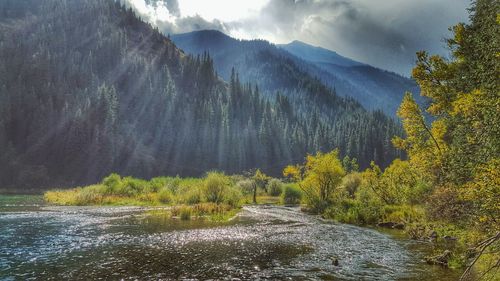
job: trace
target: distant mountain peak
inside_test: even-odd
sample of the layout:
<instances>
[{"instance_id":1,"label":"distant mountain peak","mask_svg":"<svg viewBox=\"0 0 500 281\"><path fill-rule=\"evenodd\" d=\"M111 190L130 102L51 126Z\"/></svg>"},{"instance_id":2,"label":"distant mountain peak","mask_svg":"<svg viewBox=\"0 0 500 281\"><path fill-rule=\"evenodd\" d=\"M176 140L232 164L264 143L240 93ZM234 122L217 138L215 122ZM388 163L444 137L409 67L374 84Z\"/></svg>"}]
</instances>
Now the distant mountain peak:
<instances>
[{"instance_id":1,"label":"distant mountain peak","mask_svg":"<svg viewBox=\"0 0 500 281\"><path fill-rule=\"evenodd\" d=\"M295 40L287 44L278 45L278 46L299 57L307 61L318 63L330 63L335 64L341 66L361 66L365 64L340 55L336 52L322 47L312 45L298 40Z\"/></svg>"},{"instance_id":2,"label":"distant mountain peak","mask_svg":"<svg viewBox=\"0 0 500 281\"><path fill-rule=\"evenodd\" d=\"M325 48L318 46L306 43L302 41L298 40L294 40L289 43L286 45L293 46L299 46L313 48L323 50L337 54L335 51L329 50Z\"/></svg>"},{"instance_id":3,"label":"distant mountain peak","mask_svg":"<svg viewBox=\"0 0 500 281\"><path fill-rule=\"evenodd\" d=\"M223 37L229 37L228 35L219 30L213 29L204 29L200 30L192 31L191 33L195 34L198 33L204 33L208 35L213 35Z\"/></svg>"}]
</instances>

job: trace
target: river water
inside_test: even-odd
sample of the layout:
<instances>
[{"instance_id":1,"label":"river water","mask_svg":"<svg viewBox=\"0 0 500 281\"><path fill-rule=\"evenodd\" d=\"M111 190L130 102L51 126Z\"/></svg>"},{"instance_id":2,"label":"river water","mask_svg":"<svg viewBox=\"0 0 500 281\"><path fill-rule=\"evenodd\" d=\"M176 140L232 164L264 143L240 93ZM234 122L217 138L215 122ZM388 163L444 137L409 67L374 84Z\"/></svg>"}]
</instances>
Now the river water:
<instances>
[{"instance_id":1,"label":"river water","mask_svg":"<svg viewBox=\"0 0 500 281\"><path fill-rule=\"evenodd\" d=\"M40 196L0 196L0 280L168 280L175 279L204 280L208 279L239 280L448 280L456 280L460 273L435 266L429 266L422 262L423 255L431 249L429 244L399 238L393 234L385 233L372 229L333 223L303 213L297 208L273 206L245 206L235 219L224 223L218 223L199 220L188 221L172 220L165 215L165 210L134 207L63 207L45 206ZM331 262L336 257L339 262L338 267Z\"/></svg>"}]
</instances>

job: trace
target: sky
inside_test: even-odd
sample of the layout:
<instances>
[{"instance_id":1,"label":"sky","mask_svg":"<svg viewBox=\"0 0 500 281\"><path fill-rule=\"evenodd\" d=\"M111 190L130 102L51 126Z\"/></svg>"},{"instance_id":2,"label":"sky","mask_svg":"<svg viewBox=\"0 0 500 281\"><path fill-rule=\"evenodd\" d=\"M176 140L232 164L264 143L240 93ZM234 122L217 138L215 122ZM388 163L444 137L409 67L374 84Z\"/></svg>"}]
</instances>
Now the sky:
<instances>
[{"instance_id":1,"label":"sky","mask_svg":"<svg viewBox=\"0 0 500 281\"><path fill-rule=\"evenodd\" d=\"M163 32L173 34L205 29L216 29L238 39L264 39L276 44L284 44L297 40L335 51L344 56L388 70L409 76L415 61L415 53L421 49L433 54L448 55L444 39L451 36L448 28L459 22L467 22L468 16L467 9L470 5L470 0L209 0L123 0L130 4L142 18L159 27Z\"/></svg>"}]
</instances>

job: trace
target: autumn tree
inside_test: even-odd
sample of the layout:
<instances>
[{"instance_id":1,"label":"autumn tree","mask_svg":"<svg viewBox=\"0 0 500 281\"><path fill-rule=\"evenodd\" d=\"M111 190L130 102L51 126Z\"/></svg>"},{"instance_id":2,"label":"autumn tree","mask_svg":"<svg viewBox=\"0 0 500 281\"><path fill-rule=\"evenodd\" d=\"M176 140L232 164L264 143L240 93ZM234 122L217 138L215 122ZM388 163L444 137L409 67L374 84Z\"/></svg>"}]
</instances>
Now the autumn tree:
<instances>
[{"instance_id":1,"label":"autumn tree","mask_svg":"<svg viewBox=\"0 0 500 281\"><path fill-rule=\"evenodd\" d=\"M316 212L322 212L331 202L332 196L339 186L345 173L342 163L339 159L338 154L338 150L334 150L328 153L323 153L319 152L315 155L308 155L305 164L302 166L289 166L284 169L284 175L299 181L299 185L306 197L308 205Z\"/></svg>"},{"instance_id":2,"label":"autumn tree","mask_svg":"<svg viewBox=\"0 0 500 281\"><path fill-rule=\"evenodd\" d=\"M253 183L253 202L254 204L257 203L257 190L258 188L265 189L268 181L272 178L268 176L262 172L261 171L260 169L257 169L252 177Z\"/></svg>"},{"instance_id":3,"label":"autumn tree","mask_svg":"<svg viewBox=\"0 0 500 281\"><path fill-rule=\"evenodd\" d=\"M426 111L429 117L426 121L424 115L409 93L405 96L398 113L402 119L406 138L394 138L394 144L408 153L410 164L418 169L419 173L428 177L435 188L435 193L429 199L436 211L435 215L445 220L451 218L479 231L485 237L490 237L480 245L471 265L475 263L487 245L492 249L497 249L496 257L498 258L499 225L498 218L499 191L498 172L500 157L500 80L498 79L500 72L500 2L495 0L479 0L473 2L469 24L459 24L452 28L455 36L447 41L452 54L450 60L423 52L417 53L417 64L412 73L420 87L422 95L431 99ZM498 268L500 265L497 261L491 268Z\"/></svg>"}]
</instances>

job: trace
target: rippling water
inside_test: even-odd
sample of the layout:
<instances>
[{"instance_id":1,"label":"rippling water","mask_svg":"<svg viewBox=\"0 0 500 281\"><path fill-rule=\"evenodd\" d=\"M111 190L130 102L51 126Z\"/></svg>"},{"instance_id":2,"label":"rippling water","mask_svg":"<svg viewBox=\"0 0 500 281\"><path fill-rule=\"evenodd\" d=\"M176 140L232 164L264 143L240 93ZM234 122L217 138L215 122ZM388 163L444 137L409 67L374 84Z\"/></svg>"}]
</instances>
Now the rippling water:
<instances>
[{"instance_id":1,"label":"rippling water","mask_svg":"<svg viewBox=\"0 0 500 281\"><path fill-rule=\"evenodd\" d=\"M45 206L40 197L14 196L0 196L0 280L100 280L222 279L333 280L457 280L457 272L423 264L422 256L428 245L396 238L370 229L340 224L334 224L300 212L297 208L270 206L248 206L232 221L225 223L216 223L204 221L182 221L168 219L164 210L135 207L61 207ZM332 258L338 258L339 266L332 265Z\"/></svg>"}]
</instances>

